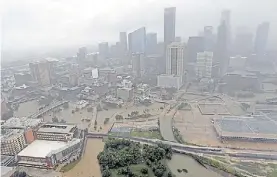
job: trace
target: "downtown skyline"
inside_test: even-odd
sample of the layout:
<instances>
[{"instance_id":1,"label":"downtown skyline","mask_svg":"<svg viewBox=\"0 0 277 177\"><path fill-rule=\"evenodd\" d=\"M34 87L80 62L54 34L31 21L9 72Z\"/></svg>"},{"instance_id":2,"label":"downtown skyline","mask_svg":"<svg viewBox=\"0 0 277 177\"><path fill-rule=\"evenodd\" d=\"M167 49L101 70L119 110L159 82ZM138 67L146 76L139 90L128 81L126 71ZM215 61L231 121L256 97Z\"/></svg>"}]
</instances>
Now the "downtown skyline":
<instances>
[{"instance_id":1,"label":"downtown skyline","mask_svg":"<svg viewBox=\"0 0 277 177\"><path fill-rule=\"evenodd\" d=\"M3 50L20 50L43 47L60 47L76 45L97 45L97 43L108 41L110 43L115 43L118 39L118 32L125 31L128 33L144 26L147 32L153 32L157 33L158 41L163 41L163 12L165 7L176 7L176 36L181 36L183 40L187 40L189 36L196 36L203 28L203 26L212 26L216 29L221 18L220 14L222 10L227 9L231 10L231 30L234 35L238 26L247 26L251 32L255 33L257 26L264 21L270 21L269 46L275 43L274 38L274 32L276 28L276 18L272 4L275 1L269 1L266 3L255 3L258 5L246 6L248 1L242 2L235 1L231 3L224 1L220 3L212 3L202 0L197 0L198 3L190 1L184 2L176 0L169 3L164 1L143 1L139 3L130 3L126 1L121 1L116 5L109 1L105 7L102 3L96 3L104 9L90 12L85 7L87 2L83 1L78 4L69 1L59 12L58 16L56 8L60 7L61 2L49 2L44 10L40 8L46 2L35 3L31 0L16 4L13 1L4 3L8 7L4 9L3 18L3 27L2 32L3 36L2 45ZM75 6L86 9L82 12L79 12L77 16ZM129 5L130 8L126 9L121 8ZM34 9L28 10L32 7L38 7ZM120 2L125 3L120 6ZM256 15L259 10L259 16ZM83 19L78 21L81 17Z\"/></svg>"}]
</instances>

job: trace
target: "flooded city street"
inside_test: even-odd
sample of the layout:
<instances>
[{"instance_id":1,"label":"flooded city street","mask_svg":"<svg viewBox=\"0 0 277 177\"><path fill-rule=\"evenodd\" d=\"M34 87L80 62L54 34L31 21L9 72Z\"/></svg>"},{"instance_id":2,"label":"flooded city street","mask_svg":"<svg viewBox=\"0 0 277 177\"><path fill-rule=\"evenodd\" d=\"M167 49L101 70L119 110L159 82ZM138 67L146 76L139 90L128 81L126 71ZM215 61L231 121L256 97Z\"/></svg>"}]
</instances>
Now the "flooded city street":
<instances>
[{"instance_id":1,"label":"flooded city street","mask_svg":"<svg viewBox=\"0 0 277 177\"><path fill-rule=\"evenodd\" d=\"M217 173L207 169L202 166L196 161L192 158L188 156L177 154L173 154L172 158L169 162L168 160L168 165L173 174L175 174L176 177L204 177L202 176L209 177L222 177L221 175L217 174ZM179 169L187 169L188 173L183 172L179 173L177 170Z\"/></svg>"},{"instance_id":2,"label":"flooded city street","mask_svg":"<svg viewBox=\"0 0 277 177\"><path fill-rule=\"evenodd\" d=\"M101 173L99 163L98 165L97 155L102 151L104 147L104 142L101 140L103 139L88 139L87 141L87 145L86 145L84 154L82 158L78 164L69 171L65 173L64 173L63 177L101 177Z\"/></svg>"},{"instance_id":3,"label":"flooded city street","mask_svg":"<svg viewBox=\"0 0 277 177\"><path fill-rule=\"evenodd\" d=\"M35 100L31 101L30 101L19 104L18 110L14 112L14 116L17 117L27 117L37 112L38 111L40 106L39 105L37 101Z\"/></svg>"}]
</instances>

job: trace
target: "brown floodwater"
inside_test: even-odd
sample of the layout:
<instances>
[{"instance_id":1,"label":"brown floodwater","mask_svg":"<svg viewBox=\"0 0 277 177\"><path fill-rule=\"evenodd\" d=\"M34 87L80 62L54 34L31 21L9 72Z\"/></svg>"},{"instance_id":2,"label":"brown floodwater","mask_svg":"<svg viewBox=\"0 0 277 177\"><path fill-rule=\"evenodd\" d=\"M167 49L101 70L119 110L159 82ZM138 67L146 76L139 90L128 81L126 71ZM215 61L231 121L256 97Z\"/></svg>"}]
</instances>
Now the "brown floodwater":
<instances>
[{"instance_id":1,"label":"brown floodwater","mask_svg":"<svg viewBox=\"0 0 277 177\"><path fill-rule=\"evenodd\" d=\"M99 163L98 165L97 155L102 151L104 147L104 142L101 140L103 139L87 139L87 144L85 150L84 155L80 161L74 168L67 172L63 174L63 177L101 177L101 173Z\"/></svg>"},{"instance_id":2,"label":"brown floodwater","mask_svg":"<svg viewBox=\"0 0 277 177\"><path fill-rule=\"evenodd\" d=\"M179 154L173 154L172 159L169 161L167 163L172 173L176 175L176 177L204 177L202 176L209 177L222 177L221 175L215 172L205 168L192 158L191 157ZM180 173L176 170L178 169L187 169L188 173L182 172Z\"/></svg>"}]
</instances>

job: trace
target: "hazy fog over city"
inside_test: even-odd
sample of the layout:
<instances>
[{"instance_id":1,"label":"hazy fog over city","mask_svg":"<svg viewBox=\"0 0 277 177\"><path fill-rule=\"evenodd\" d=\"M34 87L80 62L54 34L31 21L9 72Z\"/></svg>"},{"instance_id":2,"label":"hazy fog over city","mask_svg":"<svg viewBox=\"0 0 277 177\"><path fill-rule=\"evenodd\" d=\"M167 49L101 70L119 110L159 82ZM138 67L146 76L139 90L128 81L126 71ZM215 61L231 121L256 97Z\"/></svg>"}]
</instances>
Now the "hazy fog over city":
<instances>
[{"instance_id":1,"label":"hazy fog over city","mask_svg":"<svg viewBox=\"0 0 277 177\"><path fill-rule=\"evenodd\" d=\"M157 32L159 41L163 41L163 8L172 6L177 7L176 16L176 36L181 36L185 41L190 36L197 35L203 28L203 26L217 26L220 19L220 12L224 9L230 9L232 14L231 21L232 36L234 36L237 30L243 27L254 34L258 24L264 21L270 22L270 28L268 42L268 47L273 48L277 46L277 35L273 32L277 30L277 17L274 13L276 10L276 4L275 0L267 0L263 1L257 0L187 0L116 0L104 0L98 1L82 0L78 1L72 0L26 0L22 1L12 0L3 2L2 31L2 42L3 60L8 60L10 55L20 59L16 54L22 55L24 51L33 53L40 52L51 52L51 50L81 45L97 45L98 42L108 41L114 44L117 40L119 31L125 31L130 32L142 26L147 27L147 32ZM23 54L22 59L25 59Z\"/></svg>"},{"instance_id":2,"label":"hazy fog over city","mask_svg":"<svg viewBox=\"0 0 277 177\"><path fill-rule=\"evenodd\" d=\"M167 177L277 177L277 0L108 0L4 0L1 27L1 135L1 177Z\"/></svg>"}]
</instances>

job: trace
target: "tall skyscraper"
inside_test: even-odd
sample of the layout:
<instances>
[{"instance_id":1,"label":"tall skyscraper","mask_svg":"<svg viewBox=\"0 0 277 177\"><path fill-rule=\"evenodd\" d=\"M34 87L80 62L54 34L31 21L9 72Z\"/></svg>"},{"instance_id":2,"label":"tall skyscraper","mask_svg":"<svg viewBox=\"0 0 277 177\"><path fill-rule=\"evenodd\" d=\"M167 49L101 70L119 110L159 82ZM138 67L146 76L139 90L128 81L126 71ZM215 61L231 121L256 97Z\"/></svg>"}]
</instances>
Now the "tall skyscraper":
<instances>
[{"instance_id":1,"label":"tall skyscraper","mask_svg":"<svg viewBox=\"0 0 277 177\"><path fill-rule=\"evenodd\" d=\"M120 37L119 35L120 39L120 44L122 48L122 49L125 53L127 50L127 36L126 32L120 32Z\"/></svg>"},{"instance_id":2,"label":"tall skyscraper","mask_svg":"<svg viewBox=\"0 0 277 177\"><path fill-rule=\"evenodd\" d=\"M147 33L146 38L146 53L149 54L156 54L157 52L157 33Z\"/></svg>"},{"instance_id":3,"label":"tall skyscraper","mask_svg":"<svg viewBox=\"0 0 277 177\"><path fill-rule=\"evenodd\" d=\"M109 46L108 42L101 42L103 43L99 43L98 47L99 51L99 55L101 59L107 59L109 56Z\"/></svg>"},{"instance_id":4,"label":"tall skyscraper","mask_svg":"<svg viewBox=\"0 0 277 177\"><path fill-rule=\"evenodd\" d=\"M183 66L184 58L184 44L177 42L173 42L167 46L166 55L166 74L171 75L179 76L183 76L184 72Z\"/></svg>"},{"instance_id":5,"label":"tall skyscraper","mask_svg":"<svg viewBox=\"0 0 277 177\"><path fill-rule=\"evenodd\" d=\"M233 47L234 45L232 52L233 53L236 55L249 56L247 55L251 54L253 47L253 35L249 32L238 32L234 40Z\"/></svg>"},{"instance_id":6,"label":"tall skyscraper","mask_svg":"<svg viewBox=\"0 0 277 177\"><path fill-rule=\"evenodd\" d=\"M51 84L51 66L50 62L46 61L39 61L41 62L30 63L29 65L30 71L33 81L37 81L40 86L46 86Z\"/></svg>"},{"instance_id":7,"label":"tall skyscraper","mask_svg":"<svg viewBox=\"0 0 277 177\"><path fill-rule=\"evenodd\" d=\"M223 10L221 14L221 19L220 24L225 23L226 29L227 43L227 47L229 48L231 44L231 11L229 10Z\"/></svg>"},{"instance_id":8,"label":"tall skyscraper","mask_svg":"<svg viewBox=\"0 0 277 177\"><path fill-rule=\"evenodd\" d=\"M211 78L212 74L213 58L213 52L204 51L204 52L197 53L196 71L196 74L198 78Z\"/></svg>"},{"instance_id":9,"label":"tall skyscraper","mask_svg":"<svg viewBox=\"0 0 277 177\"><path fill-rule=\"evenodd\" d=\"M215 63L219 64L218 65L219 70L217 73L221 76L223 76L226 72L228 68L229 58L228 41L228 32L227 27L224 20L222 22L218 28L217 40L216 44L215 55Z\"/></svg>"},{"instance_id":10,"label":"tall skyscraper","mask_svg":"<svg viewBox=\"0 0 277 177\"><path fill-rule=\"evenodd\" d=\"M187 47L188 54L187 52L188 58L188 62L196 62L197 58L197 53L205 51L204 50L204 37L200 36L191 36L190 38L189 36Z\"/></svg>"},{"instance_id":11,"label":"tall skyscraper","mask_svg":"<svg viewBox=\"0 0 277 177\"><path fill-rule=\"evenodd\" d=\"M129 50L130 53L145 53L146 45L146 31L145 27L141 27L143 28L140 28L131 33L128 34L128 38Z\"/></svg>"},{"instance_id":12,"label":"tall skyscraper","mask_svg":"<svg viewBox=\"0 0 277 177\"><path fill-rule=\"evenodd\" d=\"M164 59L161 63L162 73L165 73L166 67L166 52L167 46L171 43L175 41L175 32L176 14L176 7L169 7L164 9L164 48L163 53Z\"/></svg>"},{"instance_id":13,"label":"tall skyscraper","mask_svg":"<svg viewBox=\"0 0 277 177\"><path fill-rule=\"evenodd\" d=\"M132 54L132 67L133 75L136 77L140 77L144 75L145 73L145 57L143 53L136 53Z\"/></svg>"},{"instance_id":14,"label":"tall skyscraper","mask_svg":"<svg viewBox=\"0 0 277 177\"><path fill-rule=\"evenodd\" d=\"M176 7L171 7L169 8L165 8L164 11L164 40L165 50L169 44L175 41L175 29L176 13Z\"/></svg>"},{"instance_id":15,"label":"tall skyscraper","mask_svg":"<svg viewBox=\"0 0 277 177\"><path fill-rule=\"evenodd\" d=\"M80 48L79 49L77 55L77 57L78 61L85 60L87 56L87 48L86 47L82 47Z\"/></svg>"},{"instance_id":16,"label":"tall skyscraper","mask_svg":"<svg viewBox=\"0 0 277 177\"><path fill-rule=\"evenodd\" d=\"M204 29L203 38L204 36L204 50L207 51L213 51L214 47L215 39L215 37L213 33L213 27L211 26L205 26Z\"/></svg>"},{"instance_id":17,"label":"tall skyscraper","mask_svg":"<svg viewBox=\"0 0 277 177\"><path fill-rule=\"evenodd\" d=\"M255 44L254 48L255 52L255 53L260 55L265 53L267 41L268 40L269 26L270 26L269 22L263 22L262 24L258 25L256 33Z\"/></svg>"}]
</instances>

